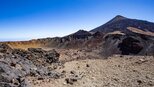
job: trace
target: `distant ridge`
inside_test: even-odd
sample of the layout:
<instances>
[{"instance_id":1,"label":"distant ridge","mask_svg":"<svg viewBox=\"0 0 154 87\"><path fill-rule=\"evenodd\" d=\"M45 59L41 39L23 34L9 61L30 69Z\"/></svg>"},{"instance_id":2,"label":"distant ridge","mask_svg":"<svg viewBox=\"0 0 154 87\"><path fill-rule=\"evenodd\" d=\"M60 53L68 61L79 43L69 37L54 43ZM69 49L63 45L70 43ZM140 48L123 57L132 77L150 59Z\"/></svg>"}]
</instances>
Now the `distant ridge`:
<instances>
[{"instance_id":1,"label":"distant ridge","mask_svg":"<svg viewBox=\"0 0 154 87\"><path fill-rule=\"evenodd\" d=\"M4 42L14 48L20 48L24 49L31 48L46 48L73 49L78 49L95 50L100 56L100 54L107 57L108 56L115 54L132 55L154 55L154 23L146 21L134 19L132 19L119 15L118 15L106 23L90 31L80 30L76 32L63 37L48 38L36 39L36 40L12 42Z\"/></svg>"},{"instance_id":2,"label":"distant ridge","mask_svg":"<svg viewBox=\"0 0 154 87\"><path fill-rule=\"evenodd\" d=\"M80 30L76 32L71 35L89 35L91 34L87 31L83 30Z\"/></svg>"}]
</instances>

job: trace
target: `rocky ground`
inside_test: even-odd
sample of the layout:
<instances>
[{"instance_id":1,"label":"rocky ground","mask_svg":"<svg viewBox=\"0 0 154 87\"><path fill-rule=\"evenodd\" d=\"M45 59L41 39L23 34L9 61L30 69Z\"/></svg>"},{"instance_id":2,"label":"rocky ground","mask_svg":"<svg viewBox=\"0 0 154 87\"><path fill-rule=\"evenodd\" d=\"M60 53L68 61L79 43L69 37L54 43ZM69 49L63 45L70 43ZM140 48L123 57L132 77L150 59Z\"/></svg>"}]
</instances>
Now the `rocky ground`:
<instances>
[{"instance_id":1,"label":"rocky ground","mask_svg":"<svg viewBox=\"0 0 154 87\"><path fill-rule=\"evenodd\" d=\"M58 53L54 50L52 50L46 51L40 48L28 48L28 50L17 49L13 49L8 46L9 45L4 44L0 44L0 87L31 87L29 86L30 84L26 81L26 77L30 77L43 78L58 78L60 75L60 73L53 71L52 68L47 67L49 66L55 63L55 64L60 66L59 57L59 53Z\"/></svg>"},{"instance_id":2,"label":"rocky ground","mask_svg":"<svg viewBox=\"0 0 154 87\"><path fill-rule=\"evenodd\" d=\"M154 23L151 22L127 18L119 15L114 18L106 23L90 31L80 30L67 36L61 37L47 38L35 39L27 41L4 42L0 42L0 87L154 87L154 27Z\"/></svg>"},{"instance_id":3,"label":"rocky ground","mask_svg":"<svg viewBox=\"0 0 154 87\"><path fill-rule=\"evenodd\" d=\"M117 55L110 57L107 59L90 59L74 61L70 61L65 63L63 67L57 67L55 70L63 75L58 79L43 79L39 80L35 78L30 77L28 78L30 83L31 83L32 87L154 87L154 58L151 56L145 56L147 57L141 56L122 56Z\"/></svg>"},{"instance_id":4,"label":"rocky ground","mask_svg":"<svg viewBox=\"0 0 154 87\"><path fill-rule=\"evenodd\" d=\"M106 58L100 56L97 50L75 49L77 50L69 49L52 49L32 48L28 48L27 50L17 49L13 49L7 45L5 44L0 44L0 87L154 87L154 57L152 56L134 56L114 55L110 57L106 57Z\"/></svg>"}]
</instances>

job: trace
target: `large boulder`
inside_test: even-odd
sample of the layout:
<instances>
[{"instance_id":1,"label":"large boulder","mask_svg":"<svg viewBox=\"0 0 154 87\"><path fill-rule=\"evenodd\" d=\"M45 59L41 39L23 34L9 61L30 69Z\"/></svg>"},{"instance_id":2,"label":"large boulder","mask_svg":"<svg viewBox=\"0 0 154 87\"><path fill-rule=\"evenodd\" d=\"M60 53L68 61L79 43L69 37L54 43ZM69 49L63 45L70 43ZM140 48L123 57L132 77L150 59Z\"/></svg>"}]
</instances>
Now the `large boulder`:
<instances>
[{"instance_id":1,"label":"large boulder","mask_svg":"<svg viewBox=\"0 0 154 87\"><path fill-rule=\"evenodd\" d=\"M45 58L47 59L47 62L51 63L55 63L59 61L59 56L61 55L54 50L51 50L49 51L45 54Z\"/></svg>"}]
</instances>

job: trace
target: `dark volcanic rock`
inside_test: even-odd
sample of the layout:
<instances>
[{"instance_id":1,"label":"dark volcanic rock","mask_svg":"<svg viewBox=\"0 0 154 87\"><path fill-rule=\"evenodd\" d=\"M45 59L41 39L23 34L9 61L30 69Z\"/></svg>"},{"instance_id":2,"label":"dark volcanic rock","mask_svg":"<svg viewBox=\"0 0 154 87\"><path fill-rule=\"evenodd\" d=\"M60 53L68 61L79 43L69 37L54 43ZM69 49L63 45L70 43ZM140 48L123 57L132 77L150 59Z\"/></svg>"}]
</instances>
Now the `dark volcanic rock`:
<instances>
[{"instance_id":1,"label":"dark volcanic rock","mask_svg":"<svg viewBox=\"0 0 154 87\"><path fill-rule=\"evenodd\" d=\"M73 85L74 82L77 82L77 79L75 78L66 78L65 80L67 84L69 84Z\"/></svg>"},{"instance_id":2,"label":"dark volcanic rock","mask_svg":"<svg viewBox=\"0 0 154 87\"><path fill-rule=\"evenodd\" d=\"M23 80L19 86L20 87L31 87L31 86L27 80Z\"/></svg>"},{"instance_id":3,"label":"dark volcanic rock","mask_svg":"<svg viewBox=\"0 0 154 87\"><path fill-rule=\"evenodd\" d=\"M5 82L0 82L0 87L17 87L15 85Z\"/></svg>"},{"instance_id":4,"label":"dark volcanic rock","mask_svg":"<svg viewBox=\"0 0 154 87\"><path fill-rule=\"evenodd\" d=\"M10 53L12 50L12 48L5 44L0 44L0 52L3 53Z\"/></svg>"},{"instance_id":5,"label":"dark volcanic rock","mask_svg":"<svg viewBox=\"0 0 154 87\"><path fill-rule=\"evenodd\" d=\"M102 50L101 54L104 54L102 55L107 56L115 54L133 55L154 55L154 49L153 51L154 45L154 39L153 35L154 29L154 23L146 21L134 19L127 18L119 15L117 16L108 22L90 31L90 32L95 33L100 32L104 34L103 40L102 40L100 48L102 46L101 50ZM116 31L120 32L124 34L121 34L115 33L115 30ZM135 29L128 29L128 27L132 27ZM136 29L138 30L135 30Z\"/></svg>"},{"instance_id":6,"label":"dark volcanic rock","mask_svg":"<svg viewBox=\"0 0 154 87\"><path fill-rule=\"evenodd\" d=\"M109 56L115 54L131 55L154 55L154 51L153 49L154 45L154 41L153 37L149 36L150 37L146 37L149 39L144 39L139 35L135 34L131 35L126 35L114 34L110 34L106 36L105 36L103 40L102 46L101 50L102 49L101 55L102 53L104 57L105 56Z\"/></svg>"},{"instance_id":7,"label":"dark volcanic rock","mask_svg":"<svg viewBox=\"0 0 154 87\"><path fill-rule=\"evenodd\" d=\"M133 27L138 28L142 30L147 31L154 32L154 23L146 21L134 19L130 19L119 15L117 16L108 22L90 31L91 32L95 32L99 31L102 32L107 33L115 31L118 31L116 30L121 31L127 33L129 33L129 30L128 32L127 27Z\"/></svg>"},{"instance_id":8,"label":"dark volcanic rock","mask_svg":"<svg viewBox=\"0 0 154 87\"><path fill-rule=\"evenodd\" d=\"M20 44L22 44L22 46L32 44L36 44L42 47L48 47L48 48L52 47L56 48L75 49L85 49L95 51L93 50L98 50L97 55L99 51L102 54L109 55L116 54L143 55L154 55L154 29L154 23L146 21L127 18L119 15L114 18L108 22L90 31L80 30L72 34L63 37L45 38L34 40L19 42L12 42L12 44L14 43L16 47L15 43ZM40 48L29 48L26 52L18 50L17 52L17 49L13 55L14 56L21 56L25 58L26 57L35 63L35 65L41 65L45 66L50 63L55 62L58 60L56 56L54 56L58 54L50 53L45 51ZM6 53L4 52L12 53L7 50L3 49L0 49L0 51ZM7 46L3 45L2 44L2 48L8 48ZM122 34L118 34L117 32L124 33ZM11 44L11 41L6 43ZM131 38L130 40L129 42L129 38ZM137 40L138 42L135 41Z\"/></svg>"},{"instance_id":9,"label":"dark volcanic rock","mask_svg":"<svg viewBox=\"0 0 154 87\"><path fill-rule=\"evenodd\" d=\"M92 35L90 32L84 30L80 30L66 37L70 37L76 39L84 39Z\"/></svg>"},{"instance_id":10,"label":"dark volcanic rock","mask_svg":"<svg viewBox=\"0 0 154 87\"><path fill-rule=\"evenodd\" d=\"M29 51L32 53L37 53L42 54L46 52L47 51L45 51L41 48L28 48L28 52Z\"/></svg>"},{"instance_id":11,"label":"dark volcanic rock","mask_svg":"<svg viewBox=\"0 0 154 87\"><path fill-rule=\"evenodd\" d=\"M60 57L59 53L58 53L54 50L50 50L52 51L48 51L45 55L46 60L47 58L47 62L52 63L60 61L59 60L59 55Z\"/></svg>"},{"instance_id":12,"label":"dark volcanic rock","mask_svg":"<svg viewBox=\"0 0 154 87\"><path fill-rule=\"evenodd\" d=\"M29 48L29 50L28 51L19 49L13 49L6 45L2 44L0 46L1 52L0 50L0 54L2 53L4 54L0 56L0 84L5 87L13 87L10 85L13 85L23 87L30 87L25 85L30 85L26 82L21 80L21 78L23 78L29 75L32 76L36 76L45 77L45 76L56 77L53 75L56 75L55 72L53 73L47 69L48 68L43 65L44 64L50 64L54 62L58 62L59 60L59 55L55 50L53 51L45 51L39 48ZM42 62L42 60L44 60L43 64ZM49 72L50 74L50 75L48 74ZM39 60L42 59L41 61ZM48 61L50 62L45 62ZM41 62L38 62L39 61Z\"/></svg>"},{"instance_id":13,"label":"dark volcanic rock","mask_svg":"<svg viewBox=\"0 0 154 87\"><path fill-rule=\"evenodd\" d=\"M29 52L25 50L19 49L14 49L12 52L13 55L21 57L28 58L32 56L33 55Z\"/></svg>"},{"instance_id":14,"label":"dark volcanic rock","mask_svg":"<svg viewBox=\"0 0 154 87\"><path fill-rule=\"evenodd\" d=\"M28 48L28 51L31 53L32 53L33 57L32 57L33 58L32 61L36 61L34 63L38 62L38 64L37 65L40 65L40 62L37 61L37 60L41 60L43 62L41 63L42 65L46 65L46 63L49 63L50 64L50 63L55 63L59 61L59 56L60 56L59 53L57 53L55 50L46 51L40 48ZM34 58L36 58L34 59ZM36 60L36 59L38 59Z\"/></svg>"},{"instance_id":15,"label":"dark volcanic rock","mask_svg":"<svg viewBox=\"0 0 154 87\"><path fill-rule=\"evenodd\" d=\"M121 44L120 42L118 46L119 47L121 52L122 52L123 55L136 54L138 54L143 48L142 44L140 44L140 41L131 37L126 37L128 38L123 39Z\"/></svg>"}]
</instances>

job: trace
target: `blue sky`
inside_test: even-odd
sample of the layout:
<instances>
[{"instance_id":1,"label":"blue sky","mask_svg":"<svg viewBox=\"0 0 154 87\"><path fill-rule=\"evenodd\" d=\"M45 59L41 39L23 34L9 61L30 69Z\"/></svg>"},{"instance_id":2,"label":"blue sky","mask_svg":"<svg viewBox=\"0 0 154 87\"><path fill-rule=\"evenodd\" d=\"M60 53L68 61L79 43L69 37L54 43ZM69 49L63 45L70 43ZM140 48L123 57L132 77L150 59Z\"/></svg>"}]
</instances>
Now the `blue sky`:
<instances>
[{"instance_id":1,"label":"blue sky","mask_svg":"<svg viewBox=\"0 0 154 87\"><path fill-rule=\"evenodd\" d=\"M40 38L51 37L60 36L64 36L77 31L78 29L90 30L103 24L111 19L115 16L118 15L122 15L126 17L138 19L147 20L153 22L154 22L154 0L0 0L0 39L1 41L14 40L23 40Z\"/></svg>"}]
</instances>

